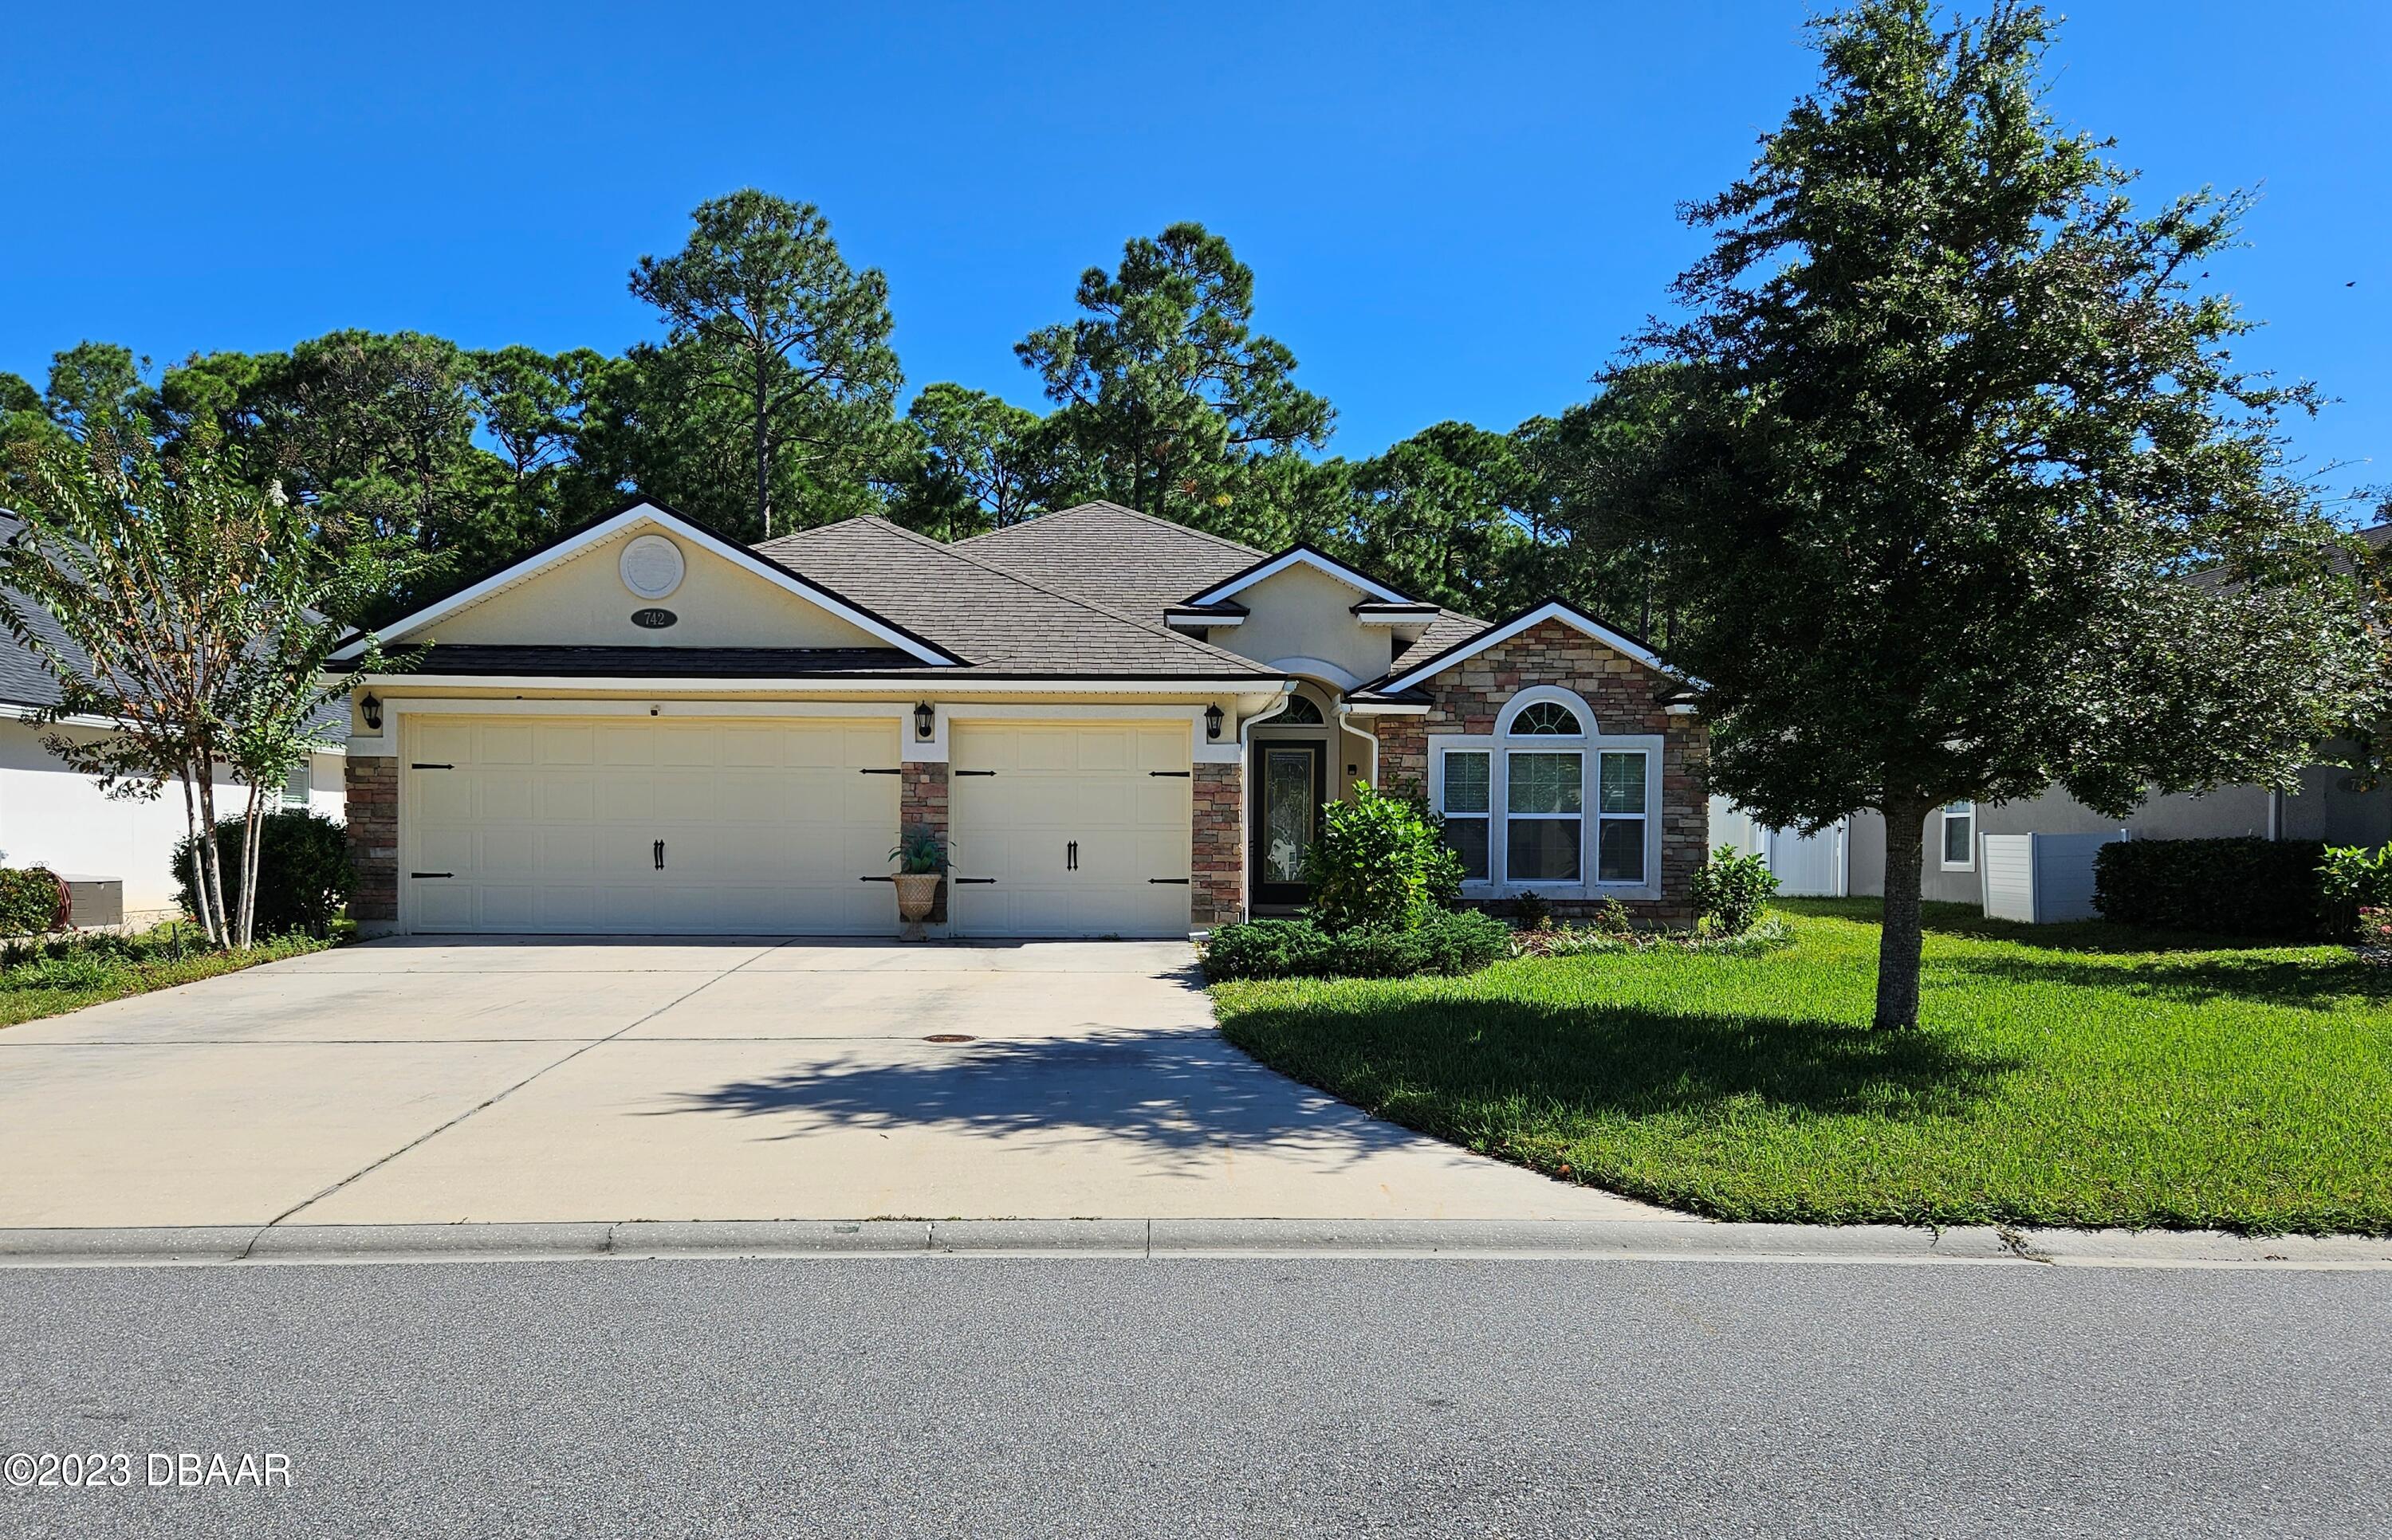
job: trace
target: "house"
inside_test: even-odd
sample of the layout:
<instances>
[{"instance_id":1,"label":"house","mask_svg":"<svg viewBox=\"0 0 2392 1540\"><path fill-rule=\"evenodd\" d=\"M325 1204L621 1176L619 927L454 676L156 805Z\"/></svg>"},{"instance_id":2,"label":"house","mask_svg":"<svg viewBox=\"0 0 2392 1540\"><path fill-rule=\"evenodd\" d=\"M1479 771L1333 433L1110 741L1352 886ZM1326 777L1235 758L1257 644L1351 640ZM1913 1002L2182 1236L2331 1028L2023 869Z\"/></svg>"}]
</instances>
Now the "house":
<instances>
[{"instance_id":1,"label":"house","mask_svg":"<svg viewBox=\"0 0 2392 1540\"><path fill-rule=\"evenodd\" d=\"M106 796L96 778L72 770L46 745L50 734L94 740L111 731L104 720L73 718L50 729L34 724L35 715L59 699L55 679L34 653L12 641L0 641L0 865L47 868L65 876L110 878L122 882L123 921L137 928L180 914L172 866L174 849L189 830L179 786L170 783L154 796L125 798ZM344 801L343 766L345 717L332 712L320 721L323 744L279 792L280 805L308 807L330 818L341 817ZM216 782L218 816L231 816L245 805L249 790L225 771ZM28 618L51 644L72 657L81 654L47 615L35 610Z\"/></svg>"},{"instance_id":2,"label":"house","mask_svg":"<svg viewBox=\"0 0 2392 1540\"><path fill-rule=\"evenodd\" d=\"M1566 912L1615 898L1639 915L1683 920L1708 830L1702 783L1708 740L1682 679L1640 641L1556 602L1493 624L1425 603L1307 548L1267 553L1107 503L1091 503L949 546L868 516L742 547L654 502L637 501L401 618L380 632L395 661L355 690L346 770L349 830L363 882L351 912L371 932L885 934L894 924L889 856L903 829L926 824L948 841L944 932L960 936L1172 936L1303 901L1302 859L1325 802L1364 781L1433 798L1469 869L1464 895L1485 902L1533 889Z\"/></svg>"}]
</instances>

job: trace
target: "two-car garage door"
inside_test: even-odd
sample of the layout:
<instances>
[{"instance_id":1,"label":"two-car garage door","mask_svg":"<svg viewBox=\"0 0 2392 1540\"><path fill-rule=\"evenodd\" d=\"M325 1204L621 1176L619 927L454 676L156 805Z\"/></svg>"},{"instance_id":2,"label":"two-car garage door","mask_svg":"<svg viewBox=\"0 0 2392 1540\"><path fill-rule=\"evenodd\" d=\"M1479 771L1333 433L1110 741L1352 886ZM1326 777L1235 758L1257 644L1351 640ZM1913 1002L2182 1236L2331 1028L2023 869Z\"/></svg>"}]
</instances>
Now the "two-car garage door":
<instances>
[{"instance_id":1,"label":"two-car garage door","mask_svg":"<svg viewBox=\"0 0 2392 1540\"><path fill-rule=\"evenodd\" d=\"M401 751L401 920L415 931L594 934L890 934L895 924L890 887L862 879L887 874L900 825L899 723L868 718L697 719L599 717L491 718L410 718ZM949 917L955 933L968 936L1184 936L1190 920L1190 763L1188 729L1173 723L956 723L951 731Z\"/></svg>"},{"instance_id":2,"label":"two-car garage door","mask_svg":"<svg viewBox=\"0 0 2392 1540\"><path fill-rule=\"evenodd\" d=\"M852 718L702 721L647 718L420 718L410 722L401 763L403 916L414 930L604 934L863 934L887 931L892 903L887 886L859 879L886 873L898 822L897 727L893 722Z\"/></svg>"}]
</instances>

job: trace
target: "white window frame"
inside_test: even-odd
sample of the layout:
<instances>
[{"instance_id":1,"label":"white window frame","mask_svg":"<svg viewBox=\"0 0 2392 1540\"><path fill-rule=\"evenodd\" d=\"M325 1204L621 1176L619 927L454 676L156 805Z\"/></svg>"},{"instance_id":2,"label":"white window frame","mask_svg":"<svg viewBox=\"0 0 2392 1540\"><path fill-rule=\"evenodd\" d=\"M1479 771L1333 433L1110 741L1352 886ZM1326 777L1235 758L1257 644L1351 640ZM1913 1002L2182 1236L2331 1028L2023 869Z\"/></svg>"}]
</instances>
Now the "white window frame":
<instances>
[{"instance_id":1,"label":"white window frame","mask_svg":"<svg viewBox=\"0 0 2392 1540\"><path fill-rule=\"evenodd\" d=\"M312 802L312 757L303 759L287 777L280 794L280 806L286 808L308 808ZM296 798L292 793L294 785L301 789Z\"/></svg>"},{"instance_id":2,"label":"white window frame","mask_svg":"<svg viewBox=\"0 0 2392 1540\"><path fill-rule=\"evenodd\" d=\"M1581 697L1556 686L1533 686L1519 691L1503 705L1493 734L1432 733L1429 737L1429 795L1433 808L1445 808L1445 759L1450 753L1475 752L1488 755L1489 770L1488 879L1462 884L1464 898L1497 899L1532 890L1543 898L1653 899L1662 898L1660 871L1664 736L1657 734L1602 734L1597 717ZM1514 752L1572 752L1580 755L1580 882L1513 882L1507 874L1509 756ZM1599 757L1608 753L1641 753L1645 757L1644 878L1639 884L1599 881ZM1573 710L1585 731L1583 736L1512 736L1508 730L1519 712L1538 701L1554 701Z\"/></svg>"},{"instance_id":3,"label":"white window frame","mask_svg":"<svg viewBox=\"0 0 2392 1540\"><path fill-rule=\"evenodd\" d=\"M1938 851L1942 870L1948 872L1969 872L1976 869L1975 855L1977 842L1976 806L1972 800L1962 800L1948 804L1939 809ZM1947 825L1956 817L1966 819L1968 824L1969 839L1967 858L1956 861L1950 859Z\"/></svg>"},{"instance_id":4,"label":"white window frame","mask_svg":"<svg viewBox=\"0 0 2392 1540\"><path fill-rule=\"evenodd\" d=\"M1432 805L1449 823L1458 819L1484 824L1487 834L1486 858L1488 879L1465 879L1465 890L1486 886L1497 869L1494 841L1502 821L1496 808L1499 753L1490 747L1475 747L1458 744L1440 752L1432 762ZM1487 763L1486 807L1482 812L1452 813L1446 809L1445 752L1481 756Z\"/></svg>"}]
</instances>

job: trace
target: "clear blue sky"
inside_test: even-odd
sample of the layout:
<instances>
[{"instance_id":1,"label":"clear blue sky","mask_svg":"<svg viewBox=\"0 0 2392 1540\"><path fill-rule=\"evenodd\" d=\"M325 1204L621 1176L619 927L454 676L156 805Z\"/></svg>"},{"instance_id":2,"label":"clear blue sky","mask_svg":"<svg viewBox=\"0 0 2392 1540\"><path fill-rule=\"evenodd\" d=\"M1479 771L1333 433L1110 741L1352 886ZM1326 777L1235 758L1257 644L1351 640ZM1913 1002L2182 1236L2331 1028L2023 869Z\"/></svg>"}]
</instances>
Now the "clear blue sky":
<instances>
[{"instance_id":1,"label":"clear blue sky","mask_svg":"<svg viewBox=\"0 0 2392 1540\"><path fill-rule=\"evenodd\" d=\"M1660 5L1073 5L188 6L26 6L1 50L0 366L40 382L50 352L90 336L168 360L199 349L275 349L338 327L428 330L473 345L621 348L652 330L623 281L635 256L678 246L696 201L749 183L822 206L851 260L888 271L909 382L954 379L1036 403L1009 344L1066 313L1077 272L1117 256L1123 239L1190 216L1227 235L1258 274L1259 317L1342 414L1333 448L1358 456L1446 417L1500 428L1573 401L1696 248L1672 205L1722 186L1812 75L1794 3ZM2334 483L2392 483L2392 7L2376 1L2096 0L2067 26L2054 64L2063 120L2114 137L2152 197L2206 183L2263 188L2245 250L2212 270L2268 326L2244 356L2343 398L2298 438L2309 460L2364 460Z\"/></svg>"}]
</instances>

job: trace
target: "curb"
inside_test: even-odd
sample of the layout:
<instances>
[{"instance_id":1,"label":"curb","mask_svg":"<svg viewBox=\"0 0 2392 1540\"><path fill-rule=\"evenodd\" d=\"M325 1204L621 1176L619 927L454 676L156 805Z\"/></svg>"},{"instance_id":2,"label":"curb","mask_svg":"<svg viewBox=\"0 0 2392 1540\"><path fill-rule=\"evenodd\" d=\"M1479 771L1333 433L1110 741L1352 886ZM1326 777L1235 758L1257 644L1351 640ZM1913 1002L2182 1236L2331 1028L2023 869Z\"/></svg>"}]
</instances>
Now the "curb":
<instances>
[{"instance_id":1,"label":"curb","mask_svg":"<svg viewBox=\"0 0 2392 1540\"><path fill-rule=\"evenodd\" d=\"M1729 1224L1694 1219L1547 1222L1236 1219L1079 1220L648 1221L564 1223L0 1230L0 1267L149 1266L506 1261L982 1256L1175 1258L1286 1257L1547 1259L1905 1264L2392 1271L2392 1236L2242 1236L2215 1232L2146 1232Z\"/></svg>"}]
</instances>

